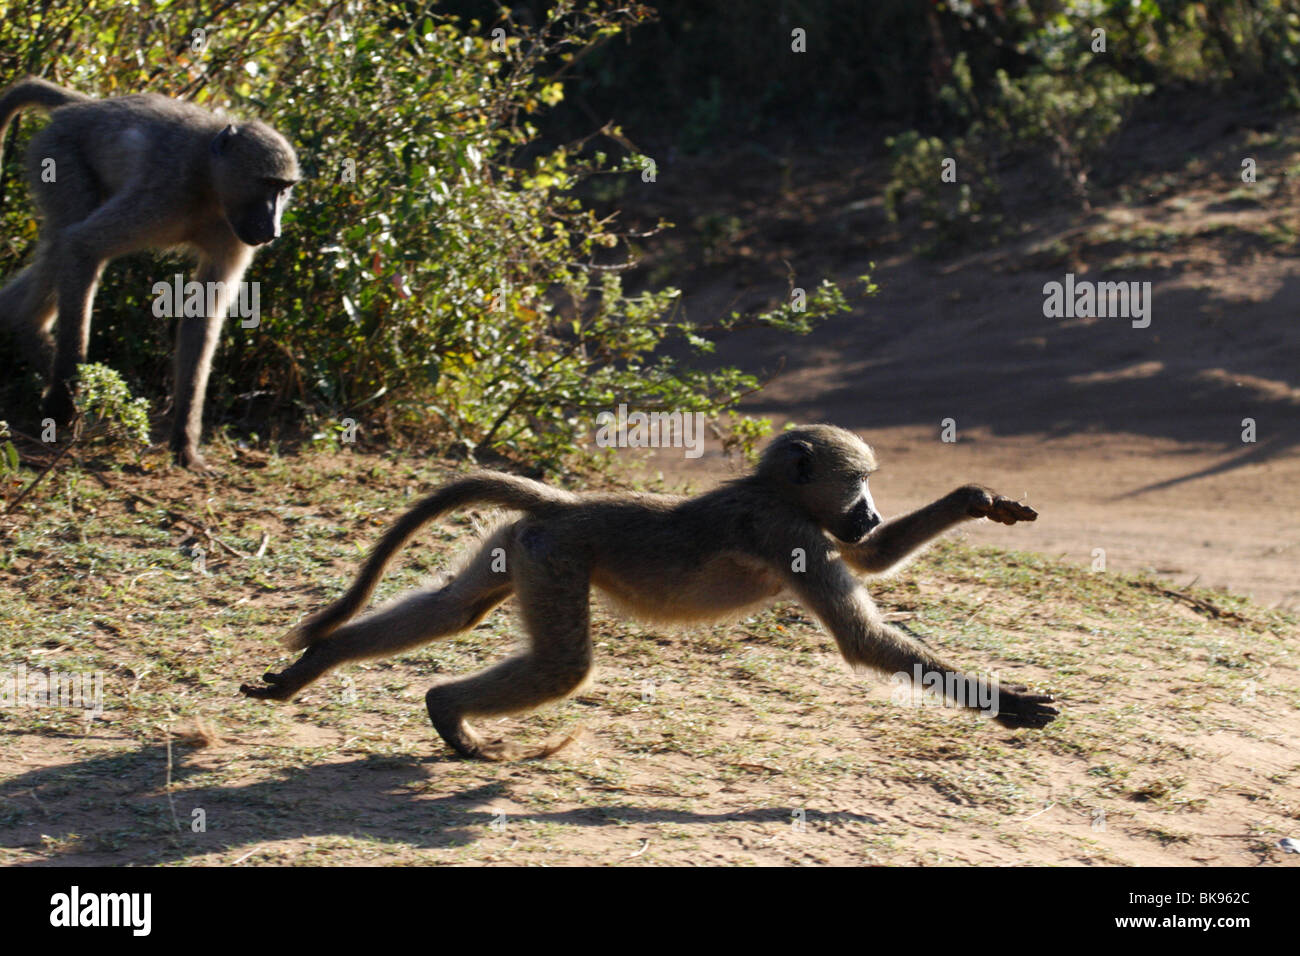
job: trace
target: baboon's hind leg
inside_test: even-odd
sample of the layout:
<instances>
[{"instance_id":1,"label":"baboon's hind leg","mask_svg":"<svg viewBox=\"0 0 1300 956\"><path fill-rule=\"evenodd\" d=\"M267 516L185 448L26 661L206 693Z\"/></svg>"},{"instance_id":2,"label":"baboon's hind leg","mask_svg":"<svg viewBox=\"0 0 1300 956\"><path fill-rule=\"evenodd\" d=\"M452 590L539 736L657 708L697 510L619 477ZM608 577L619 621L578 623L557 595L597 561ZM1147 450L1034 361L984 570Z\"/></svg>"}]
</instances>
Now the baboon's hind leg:
<instances>
[{"instance_id":1,"label":"baboon's hind leg","mask_svg":"<svg viewBox=\"0 0 1300 956\"><path fill-rule=\"evenodd\" d=\"M49 329L53 322L56 308L55 288L49 265L39 251L36 260L0 290L0 324L10 329L27 361L44 376L49 372L54 353L54 341Z\"/></svg>"},{"instance_id":2,"label":"baboon's hind leg","mask_svg":"<svg viewBox=\"0 0 1300 956\"><path fill-rule=\"evenodd\" d=\"M31 144L29 156L60 156L57 183L49 182L31 170L33 197L46 218L33 262L0 290L0 325L11 328L26 359L44 376L50 374L55 356L55 342L50 330L54 322L57 306L56 286L58 275L57 238L62 231L92 215L100 201L94 173L67 144L60 144L38 134Z\"/></svg>"},{"instance_id":3,"label":"baboon's hind leg","mask_svg":"<svg viewBox=\"0 0 1300 956\"><path fill-rule=\"evenodd\" d=\"M420 590L342 626L304 651L299 660L283 671L264 674L265 687L242 685L240 691L247 696L263 699L287 700L335 667L348 661L389 656L472 628L511 594L513 585L503 559L510 528L502 528L485 541L466 567L442 587Z\"/></svg>"},{"instance_id":4,"label":"baboon's hind leg","mask_svg":"<svg viewBox=\"0 0 1300 956\"><path fill-rule=\"evenodd\" d=\"M566 744L527 748L498 740L486 741L468 725L465 718L495 716L525 711L570 694L585 682L593 666L589 626L589 577L588 570L535 555L553 556L559 551L540 529L534 528L521 534L521 544L511 550L512 572L522 620L529 639L525 651L473 676L432 687L426 696L426 704L433 726L447 744L464 757L491 760L509 760L550 755Z\"/></svg>"}]
</instances>

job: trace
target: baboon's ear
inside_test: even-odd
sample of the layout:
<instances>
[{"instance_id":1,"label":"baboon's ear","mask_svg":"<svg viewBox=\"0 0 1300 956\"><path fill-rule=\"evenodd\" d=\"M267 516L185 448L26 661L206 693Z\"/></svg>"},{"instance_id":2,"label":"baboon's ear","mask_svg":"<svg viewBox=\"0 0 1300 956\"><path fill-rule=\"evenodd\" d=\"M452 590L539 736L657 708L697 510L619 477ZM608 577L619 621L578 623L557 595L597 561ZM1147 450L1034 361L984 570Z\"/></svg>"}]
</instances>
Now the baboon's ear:
<instances>
[{"instance_id":1,"label":"baboon's ear","mask_svg":"<svg viewBox=\"0 0 1300 956\"><path fill-rule=\"evenodd\" d=\"M800 440L789 443L783 454L787 474L792 483L803 484L811 482L813 478L814 462L814 454L812 446L808 442Z\"/></svg>"},{"instance_id":2,"label":"baboon's ear","mask_svg":"<svg viewBox=\"0 0 1300 956\"><path fill-rule=\"evenodd\" d=\"M230 140L235 136L237 131L233 125L227 125L212 141L210 145L210 149L213 155L219 156L223 155Z\"/></svg>"}]
</instances>

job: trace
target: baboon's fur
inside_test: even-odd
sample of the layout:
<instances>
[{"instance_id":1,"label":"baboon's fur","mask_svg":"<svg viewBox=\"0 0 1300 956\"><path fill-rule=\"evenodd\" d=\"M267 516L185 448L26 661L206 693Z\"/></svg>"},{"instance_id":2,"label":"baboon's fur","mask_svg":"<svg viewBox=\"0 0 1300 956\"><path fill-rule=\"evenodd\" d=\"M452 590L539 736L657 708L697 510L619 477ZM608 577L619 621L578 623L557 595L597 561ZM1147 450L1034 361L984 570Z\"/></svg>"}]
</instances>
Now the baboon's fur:
<instances>
[{"instance_id":1,"label":"baboon's fur","mask_svg":"<svg viewBox=\"0 0 1300 956\"><path fill-rule=\"evenodd\" d=\"M506 474L484 473L451 483L414 506L384 535L349 590L336 602L306 619L288 638L289 647L306 650L292 667L263 676L267 686L240 688L248 696L286 700L336 665L358 659L388 656L473 627L511 594L516 595L529 642L523 652L473 676L438 685L425 698L433 726L449 745L464 756L493 759L542 754L479 738L465 719L524 711L571 693L587 679L593 661L588 625L589 590L593 585L633 618L667 622L707 621L794 596L822 621L851 665L889 673L943 674L953 702L974 708L991 698L1003 726L1042 727L1056 716L1051 699L968 675L884 621L852 571L883 574L942 532L967 519L986 517L1008 524L1037 518L1033 509L977 486L964 486L924 508L881 524L867 489L866 476L877 467L872 450L853 433L827 425L786 431L769 445L754 472L697 497L572 493ZM422 525L460 506L496 505L524 515L490 533L470 562L446 584L410 594L357 619L389 561Z\"/></svg>"}]
</instances>

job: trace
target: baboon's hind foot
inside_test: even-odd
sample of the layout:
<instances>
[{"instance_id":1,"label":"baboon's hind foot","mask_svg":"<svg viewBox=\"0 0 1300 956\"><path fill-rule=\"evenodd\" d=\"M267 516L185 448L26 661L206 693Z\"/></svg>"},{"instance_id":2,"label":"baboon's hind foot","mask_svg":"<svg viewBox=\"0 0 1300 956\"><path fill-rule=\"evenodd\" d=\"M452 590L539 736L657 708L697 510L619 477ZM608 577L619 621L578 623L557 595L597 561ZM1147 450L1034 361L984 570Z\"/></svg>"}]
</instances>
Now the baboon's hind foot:
<instances>
[{"instance_id":1,"label":"baboon's hind foot","mask_svg":"<svg viewBox=\"0 0 1300 956\"><path fill-rule=\"evenodd\" d=\"M255 699L288 700L327 671L334 664L322 646L308 647L296 662L281 672L266 672L261 679L268 686L240 685L240 692L244 695Z\"/></svg>"}]
</instances>

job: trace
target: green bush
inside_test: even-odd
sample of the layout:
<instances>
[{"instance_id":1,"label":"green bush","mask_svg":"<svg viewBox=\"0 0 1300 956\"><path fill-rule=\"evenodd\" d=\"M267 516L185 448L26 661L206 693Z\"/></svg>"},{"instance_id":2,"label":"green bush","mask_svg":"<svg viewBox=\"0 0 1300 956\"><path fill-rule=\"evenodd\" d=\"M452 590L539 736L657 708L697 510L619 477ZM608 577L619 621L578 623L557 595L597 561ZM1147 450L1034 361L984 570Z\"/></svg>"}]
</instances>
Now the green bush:
<instances>
[{"instance_id":1,"label":"green bush","mask_svg":"<svg viewBox=\"0 0 1300 956\"><path fill-rule=\"evenodd\" d=\"M1198 86L1259 94L1293 108L1300 104L1300 3L1295 0L1241 0L1231 3L1206 3L1195 0L1110 0L1048 4L977 4L947 0L934 6L931 61L948 64L934 94L931 125L891 137L892 171L885 195L887 213L896 220L911 196L919 216L934 227L929 247L962 240L977 230L994 241L1004 221L1002 169L1011 153L1034 152L1046 155L1059 171L1062 195L1087 207L1091 169L1137 99L1157 91ZM948 156L957 160L958 183L941 182L939 162Z\"/></svg>"},{"instance_id":2,"label":"green bush","mask_svg":"<svg viewBox=\"0 0 1300 956\"><path fill-rule=\"evenodd\" d=\"M149 445L149 404L145 398L132 396L129 388L116 371L98 363L81 364L78 369L79 392L77 402L82 418L82 439L87 441L104 440L116 440L130 442L143 447Z\"/></svg>"},{"instance_id":3,"label":"green bush","mask_svg":"<svg viewBox=\"0 0 1300 956\"><path fill-rule=\"evenodd\" d=\"M953 64L951 81L940 90L939 99L962 133L945 140L913 130L886 140L892 154L891 177L883 195L889 218L898 220L906 196L918 192L920 215L936 224L940 242L962 239L977 226L996 235L1004 220L1000 210L1002 184L997 171L1011 153L1044 152L1060 173L1063 194L1087 207L1089 174L1095 158L1121 125L1133 101L1152 92L1153 85L1130 82L1097 55L1072 52L1082 40L1074 33L1049 31L1055 39L1050 51L1041 50L1041 64L1026 75L1014 78L1004 70L997 70L991 87L978 88L964 53ZM939 164L949 156L957 161L958 178L954 184L941 181Z\"/></svg>"},{"instance_id":4,"label":"green bush","mask_svg":"<svg viewBox=\"0 0 1300 956\"><path fill-rule=\"evenodd\" d=\"M618 405L725 413L757 382L733 369L694 370L666 356L662 346L678 338L706 352L711 332L742 320L734 316L706 328L683 317L675 288L630 295L619 280L627 261L625 238L573 198L573 186L591 174L641 176L644 158L626 152L615 160L594 146L539 148L536 118L564 97L563 73L579 54L647 16L643 8L556 3L540 24L527 30L509 20L461 25L407 3L227 2L205 15L198 8L163 2L131 4L92 0L69 12L0 0L0 48L6 75L33 68L86 92L109 94L153 90L264 118L298 146L305 174L286 215L284 237L260 253L247 279L261 282L262 322L251 330L230 322L209 396L212 420L255 407L258 396L297 406L312 427L350 415L376 424L553 465L573 451L598 411ZM141 255L109 271L96 304L95 356L121 370L137 389L158 394L169 352L164 327L148 318L148 290L174 267ZM0 212L10 240L0 273L12 274L35 240L30 209L9 201ZM794 332L846 307L841 296L821 292L797 318L780 309L756 320ZM18 161L6 160L12 182Z\"/></svg>"}]
</instances>

